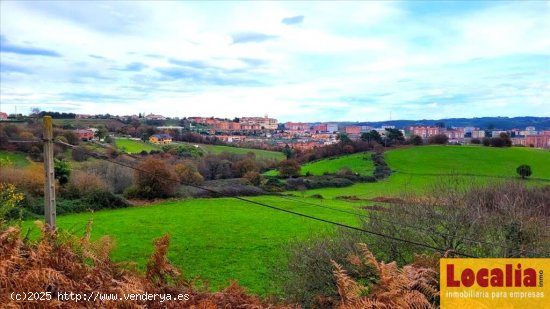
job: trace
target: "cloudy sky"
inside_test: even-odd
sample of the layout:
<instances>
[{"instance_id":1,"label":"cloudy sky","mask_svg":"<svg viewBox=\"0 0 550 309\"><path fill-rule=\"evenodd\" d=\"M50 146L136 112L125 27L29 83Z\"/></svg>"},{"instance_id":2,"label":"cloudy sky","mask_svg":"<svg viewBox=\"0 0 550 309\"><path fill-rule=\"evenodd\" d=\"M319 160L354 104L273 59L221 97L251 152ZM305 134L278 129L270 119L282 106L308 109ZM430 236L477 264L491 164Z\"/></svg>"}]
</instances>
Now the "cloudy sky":
<instances>
[{"instance_id":1,"label":"cloudy sky","mask_svg":"<svg viewBox=\"0 0 550 309\"><path fill-rule=\"evenodd\" d=\"M392 119L433 119L449 117L500 116L550 116L550 1L467 1L463 2L439 1L264 2L236 2L222 1L192 2L155 2L151 1L123 2L0 1L0 110L12 113L17 105L17 112L27 113L33 108L80 113L102 113L121 114L154 113L169 116L203 116L230 117L268 114L282 120L323 121L336 120L369 121Z\"/></svg>"}]
</instances>

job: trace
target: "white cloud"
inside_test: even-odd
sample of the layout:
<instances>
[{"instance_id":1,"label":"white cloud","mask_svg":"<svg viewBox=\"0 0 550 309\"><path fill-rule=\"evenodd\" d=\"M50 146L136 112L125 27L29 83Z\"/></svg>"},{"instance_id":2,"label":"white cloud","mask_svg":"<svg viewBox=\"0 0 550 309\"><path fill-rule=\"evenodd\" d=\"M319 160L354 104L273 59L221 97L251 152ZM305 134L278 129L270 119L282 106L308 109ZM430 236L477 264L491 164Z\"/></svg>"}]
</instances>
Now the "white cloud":
<instances>
[{"instance_id":1,"label":"white cloud","mask_svg":"<svg viewBox=\"0 0 550 309\"><path fill-rule=\"evenodd\" d=\"M223 2L136 2L129 5L117 2L80 5L52 2L39 5L23 2L1 2L0 33L11 43L55 50L61 58L2 53L0 96L3 105L34 104L44 109L64 107L92 113L99 110L123 114L157 111L169 115L187 116L198 115L227 117L268 114L288 119L322 120L380 120L388 118L390 109L396 117L432 118L437 115L458 116L473 116L482 111L484 102L489 106L500 105L500 111L510 115L524 113L516 104L521 100L544 113L544 103L549 100L548 75L537 72L549 62L532 65L532 55L548 55L550 50L548 11L541 10L540 4L492 3L483 9L454 12L438 19L436 14L411 12L403 2L252 2L248 4ZM260 43L232 44L234 34L253 32L277 37ZM283 17L305 15L303 23L295 25L282 24ZM195 67L179 66L180 71L163 73L158 70L178 67L173 59L194 63ZM144 67L141 71L121 71L131 62ZM525 74L521 81L505 76L513 74ZM508 82L519 87L497 86ZM359 98L348 102L343 98Z\"/></svg>"}]
</instances>

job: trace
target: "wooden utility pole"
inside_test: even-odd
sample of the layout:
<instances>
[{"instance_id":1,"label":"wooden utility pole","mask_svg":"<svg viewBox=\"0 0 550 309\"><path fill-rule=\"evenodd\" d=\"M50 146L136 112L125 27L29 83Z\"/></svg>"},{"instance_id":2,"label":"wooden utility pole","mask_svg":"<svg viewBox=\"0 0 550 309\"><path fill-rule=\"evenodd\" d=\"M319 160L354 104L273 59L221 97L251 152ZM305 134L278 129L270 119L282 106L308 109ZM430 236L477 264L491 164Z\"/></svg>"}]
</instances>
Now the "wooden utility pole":
<instances>
[{"instance_id":1,"label":"wooden utility pole","mask_svg":"<svg viewBox=\"0 0 550 309\"><path fill-rule=\"evenodd\" d=\"M44 198L45 220L46 223L50 228L55 229L56 225L56 211L55 188L54 162L53 153L53 129L51 116L44 116L43 121L44 129L43 133L44 145L43 154L44 152L44 165L45 177Z\"/></svg>"}]
</instances>

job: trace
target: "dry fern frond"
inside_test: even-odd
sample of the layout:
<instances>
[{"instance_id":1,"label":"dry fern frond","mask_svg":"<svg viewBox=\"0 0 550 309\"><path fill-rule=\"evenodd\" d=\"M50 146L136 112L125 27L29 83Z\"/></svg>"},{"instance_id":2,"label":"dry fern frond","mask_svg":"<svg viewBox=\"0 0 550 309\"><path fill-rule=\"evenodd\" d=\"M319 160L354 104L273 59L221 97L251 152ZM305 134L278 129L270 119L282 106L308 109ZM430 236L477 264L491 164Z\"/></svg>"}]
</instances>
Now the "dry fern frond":
<instances>
[{"instance_id":1,"label":"dry fern frond","mask_svg":"<svg viewBox=\"0 0 550 309\"><path fill-rule=\"evenodd\" d=\"M358 244L362 254L362 259L352 255L348 259L352 265L358 266L360 261L365 265L375 266L379 274L379 280L377 284L371 287L371 293L367 296L360 296L361 292L366 290L366 287L360 285L348 276L342 266L332 261L335 268L334 273L337 282L337 286L340 297L340 303L338 308L344 309L351 308L416 308L420 309L429 308L436 308L436 300L439 295L438 284L438 273L435 267L435 263L425 263L427 267L420 266L413 264L399 268L395 262L388 263L378 262L366 244ZM426 262L429 259L424 258Z\"/></svg>"},{"instance_id":2,"label":"dry fern frond","mask_svg":"<svg viewBox=\"0 0 550 309\"><path fill-rule=\"evenodd\" d=\"M59 238L59 232L49 229L45 229L43 224L37 223L42 232L42 238L35 244L22 241L19 227L0 228L0 300L1 308L161 308L294 308L290 306L266 303L256 296L248 294L234 282L224 291L216 293L203 292L199 293L193 288L190 282L183 279L166 258L169 242L169 236L162 237L155 242L155 250L148 265L147 278L135 270L130 270L112 262L107 255L114 243L109 238L105 237L95 242L89 239L91 223L82 239L65 235ZM140 300L116 301L108 300L92 302L61 301L55 298L58 292L100 293L117 294L121 296L125 293L144 294L171 294L174 299L179 294L189 294L189 301L166 302L161 303L157 300ZM11 292L22 292L20 291L52 292L53 300L42 302L17 302L10 298Z\"/></svg>"}]
</instances>

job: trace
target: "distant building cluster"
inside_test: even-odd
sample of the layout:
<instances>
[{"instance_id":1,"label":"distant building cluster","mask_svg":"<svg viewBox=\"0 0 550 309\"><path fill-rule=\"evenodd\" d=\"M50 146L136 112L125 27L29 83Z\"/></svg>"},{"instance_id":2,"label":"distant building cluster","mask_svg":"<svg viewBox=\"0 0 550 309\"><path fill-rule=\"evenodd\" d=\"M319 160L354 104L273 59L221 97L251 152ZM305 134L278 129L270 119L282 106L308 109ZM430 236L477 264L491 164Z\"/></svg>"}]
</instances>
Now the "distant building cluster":
<instances>
[{"instance_id":1,"label":"distant building cluster","mask_svg":"<svg viewBox=\"0 0 550 309\"><path fill-rule=\"evenodd\" d=\"M541 131L537 131L535 127L531 126L527 127L523 130L519 129L503 130L494 129L486 130L474 127L457 127L449 128L430 126L410 126L407 131L411 135L416 135L426 140L433 136L440 135L446 135L450 143L457 143L459 144L470 143L472 139L477 139L481 140L485 138L499 137L501 134L505 134L509 136L513 145L518 145L539 148L546 148L550 147L550 130Z\"/></svg>"},{"instance_id":2,"label":"distant building cluster","mask_svg":"<svg viewBox=\"0 0 550 309\"><path fill-rule=\"evenodd\" d=\"M415 125L400 129L393 126L384 126L376 127L365 125L344 125L332 122L321 123L293 122L279 123L277 119L267 117L242 117L231 120L212 117L169 118L162 115L141 113L137 115L113 116L112 118L127 122L135 120L156 121L173 120L177 121L176 125L161 126L155 127L166 133L176 130L181 133L185 130L190 130L214 136L218 139L227 143L243 143L278 146L287 145L293 148L303 150L338 143L340 134L344 134L352 140L358 140L364 134L375 130L383 139L390 130L398 129L405 137L418 136L428 143L431 137L445 135L449 143L458 144L468 144L475 140L481 141L487 138L498 137L505 134L509 137L513 145L541 148L550 148L550 130L539 131L533 126L529 126L524 129L501 130L497 129L484 129L470 126L462 127L446 127L442 124L434 126L422 125ZM172 137L166 134L157 134L150 137L149 142L157 144L167 144L172 142ZM96 133L87 129L74 131L83 140L93 140ZM76 119L94 119L102 115L76 114ZM0 120L6 120L9 115L0 112Z\"/></svg>"},{"instance_id":3,"label":"distant building cluster","mask_svg":"<svg viewBox=\"0 0 550 309\"><path fill-rule=\"evenodd\" d=\"M265 117L243 117L239 119L235 119L234 121L224 119L201 117L191 117L187 119L195 124L210 126L214 130L218 132L225 132L248 131L270 131L277 130L278 126L277 119L270 118L266 115Z\"/></svg>"}]
</instances>

